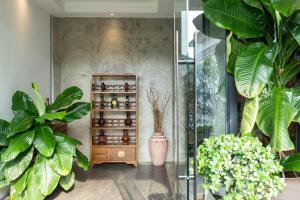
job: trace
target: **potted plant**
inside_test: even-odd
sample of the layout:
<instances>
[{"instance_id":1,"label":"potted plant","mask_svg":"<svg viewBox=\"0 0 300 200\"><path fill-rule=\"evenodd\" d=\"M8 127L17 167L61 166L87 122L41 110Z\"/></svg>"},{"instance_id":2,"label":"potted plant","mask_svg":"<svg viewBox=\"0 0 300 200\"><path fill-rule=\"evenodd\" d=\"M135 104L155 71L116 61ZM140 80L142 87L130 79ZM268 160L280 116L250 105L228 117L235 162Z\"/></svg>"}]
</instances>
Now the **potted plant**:
<instances>
[{"instance_id":1,"label":"potted plant","mask_svg":"<svg viewBox=\"0 0 300 200\"><path fill-rule=\"evenodd\" d=\"M8 145L7 134L8 134L9 126L9 122L0 119L0 155L5 151ZM1 178L0 185L0 199L2 199L9 194L9 190L10 188L9 184L5 181L3 175L2 177L0 172L0 180ZM3 164L0 159L0 171L2 171L4 164Z\"/></svg>"},{"instance_id":2,"label":"potted plant","mask_svg":"<svg viewBox=\"0 0 300 200\"><path fill-rule=\"evenodd\" d=\"M223 135L216 137L211 137L204 140L203 144L198 147L197 166L198 173L203 175L204 179L203 187L210 190L216 199L226 199L230 200L235 199L270 199L277 196L284 187L284 180L279 176L282 170L282 167L276 159L270 147L264 147L258 139L258 138L250 136L236 137L233 135Z\"/></svg>"},{"instance_id":3,"label":"potted plant","mask_svg":"<svg viewBox=\"0 0 300 200\"><path fill-rule=\"evenodd\" d=\"M150 102L152 110L154 123L154 132L153 136L149 139L149 145L150 153L153 165L156 166L160 166L164 164L166 158L168 146L168 142L167 138L163 133L163 119L166 107L170 99L170 96L164 99L160 102L159 95L157 91L152 87L147 92L147 97L149 102Z\"/></svg>"},{"instance_id":4,"label":"potted plant","mask_svg":"<svg viewBox=\"0 0 300 200\"><path fill-rule=\"evenodd\" d=\"M82 142L58 132L53 132L49 125L55 120L60 120L68 123L85 116L90 110L90 104L83 102L72 103L81 99L83 95L82 91L77 87L71 87L67 89L55 99L54 103L47 106L46 107L43 96L39 93L37 85L33 82L32 86L35 96L35 103L25 92L17 91L12 98L12 109L14 116L11 122L0 123L0 130L6 129L8 139L7 146L1 153L1 171L0 169L1 186L10 185L10 196L11 200L17 199L32 200L40 200L44 199L54 191L59 184L63 189L68 190L73 186L75 179L74 171L72 171L73 159L76 158L78 166L86 170L88 169L88 158L80 152L77 148Z\"/></svg>"}]
</instances>

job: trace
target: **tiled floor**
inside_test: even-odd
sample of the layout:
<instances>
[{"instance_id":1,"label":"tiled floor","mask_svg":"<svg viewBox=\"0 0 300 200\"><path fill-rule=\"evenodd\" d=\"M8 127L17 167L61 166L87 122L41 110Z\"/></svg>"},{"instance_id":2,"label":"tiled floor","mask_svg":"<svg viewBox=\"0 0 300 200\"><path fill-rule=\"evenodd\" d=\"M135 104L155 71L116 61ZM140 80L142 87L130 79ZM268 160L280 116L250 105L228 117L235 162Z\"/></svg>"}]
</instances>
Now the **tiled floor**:
<instances>
[{"instance_id":1,"label":"tiled floor","mask_svg":"<svg viewBox=\"0 0 300 200\"><path fill-rule=\"evenodd\" d=\"M154 167L150 165L141 165L137 168L133 168L132 166L123 164L106 164L95 166L87 172L85 172L75 167L75 172L77 175L77 179L74 188L69 192L63 192L58 190L50 197L46 199L50 200L104 200L173 200L172 189L173 180L172 182L173 172L173 165L169 164L161 167Z\"/></svg>"}]
</instances>

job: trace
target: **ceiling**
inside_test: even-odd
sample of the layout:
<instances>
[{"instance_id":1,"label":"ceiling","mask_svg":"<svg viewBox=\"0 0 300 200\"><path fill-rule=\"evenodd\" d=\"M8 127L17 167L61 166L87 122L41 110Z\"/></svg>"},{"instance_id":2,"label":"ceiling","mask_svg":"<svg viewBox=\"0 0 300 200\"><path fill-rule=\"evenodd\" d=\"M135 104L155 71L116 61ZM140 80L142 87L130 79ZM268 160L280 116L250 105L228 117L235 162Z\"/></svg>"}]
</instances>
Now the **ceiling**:
<instances>
[{"instance_id":1,"label":"ceiling","mask_svg":"<svg viewBox=\"0 0 300 200\"><path fill-rule=\"evenodd\" d=\"M173 0L34 0L43 8L48 11L52 15L59 17L120 17L124 17L131 18L129 17L140 18L171 18L173 15Z\"/></svg>"}]
</instances>

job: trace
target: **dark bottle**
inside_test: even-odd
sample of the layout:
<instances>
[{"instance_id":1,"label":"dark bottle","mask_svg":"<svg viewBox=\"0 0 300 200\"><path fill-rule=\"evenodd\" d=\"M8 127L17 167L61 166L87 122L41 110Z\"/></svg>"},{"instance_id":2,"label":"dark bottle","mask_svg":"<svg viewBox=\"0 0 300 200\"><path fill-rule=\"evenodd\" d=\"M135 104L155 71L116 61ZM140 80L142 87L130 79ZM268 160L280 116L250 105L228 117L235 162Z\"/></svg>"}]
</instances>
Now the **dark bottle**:
<instances>
[{"instance_id":1,"label":"dark bottle","mask_svg":"<svg viewBox=\"0 0 300 200\"><path fill-rule=\"evenodd\" d=\"M102 82L101 84L101 88L100 86L102 92L106 90L106 84Z\"/></svg>"},{"instance_id":2,"label":"dark bottle","mask_svg":"<svg viewBox=\"0 0 300 200\"><path fill-rule=\"evenodd\" d=\"M130 118L130 112L127 112L127 116L125 120L124 119L125 126L130 127L132 124L132 120Z\"/></svg>"},{"instance_id":3,"label":"dark bottle","mask_svg":"<svg viewBox=\"0 0 300 200\"><path fill-rule=\"evenodd\" d=\"M94 84L92 84L92 91L95 91L96 89L96 85Z\"/></svg>"},{"instance_id":4,"label":"dark bottle","mask_svg":"<svg viewBox=\"0 0 300 200\"><path fill-rule=\"evenodd\" d=\"M128 134L128 130L124 130L123 137L122 135L122 140L124 145L129 145L129 141L130 139Z\"/></svg>"},{"instance_id":5,"label":"dark bottle","mask_svg":"<svg viewBox=\"0 0 300 200\"><path fill-rule=\"evenodd\" d=\"M130 91L129 90L129 84L126 82L124 86L125 93L126 92Z\"/></svg>"},{"instance_id":6,"label":"dark bottle","mask_svg":"<svg viewBox=\"0 0 300 200\"><path fill-rule=\"evenodd\" d=\"M100 105L100 109L104 109L105 107L105 105L104 96L101 96Z\"/></svg>"},{"instance_id":7,"label":"dark bottle","mask_svg":"<svg viewBox=\"0 0 300 200\"><path fill-rule=\"evenodd\" d=\"M99 141L100 144L106 144L107 142L107 137L104 132L104 130L100 130Z\"/></svg>"},{"instance_id":8,"label":"dark bottle","mask_svg":"<svg viewBox=\"0 0 300 200\"><path fill-rule=\"evenodd\" d=\"M129 96L126 96L125 103L125 109L130 109L130 107Z\"/></svg>"},{"instance_id":9,"label":"dark bottle","mask_svg":"<svg viewBox=\"0 0 300 200\"><path fill-rule=\"evenodd\" d=\"M105 120L103 116L103 112L100 112L100 118L98 122L100 127L104 127L105 123Z\"/></svg>"}]
</instances>

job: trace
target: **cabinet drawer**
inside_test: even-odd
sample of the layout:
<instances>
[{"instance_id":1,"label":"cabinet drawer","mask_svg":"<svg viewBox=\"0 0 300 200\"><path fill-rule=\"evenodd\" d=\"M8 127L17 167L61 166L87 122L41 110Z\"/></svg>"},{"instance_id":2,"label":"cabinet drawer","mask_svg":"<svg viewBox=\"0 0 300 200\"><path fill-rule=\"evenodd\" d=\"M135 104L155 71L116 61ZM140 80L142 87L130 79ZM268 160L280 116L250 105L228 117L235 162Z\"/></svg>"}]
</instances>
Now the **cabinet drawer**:
<instances>
[{"instance_id":1,"label":"cabinet drawer","mask_svg":"<svg viewBox=\"0 0 300 200\"><path fill-rule=\"evenodd\" d=\"M109 156L109 161L134 161L136 156L135 148L110 148L109 151L108 158Z\"/></svg>"},{"instance_id":2,"label":"cabinet drawer","mask_svg":"<svg viewBox=\"0 0 300 200\"><path fill-rule=\"evenodd\" d=\"M108 160L108 150L107 148L93 147L92 159L96 161L104 161Z\"/></svg>"}]
</instances>

